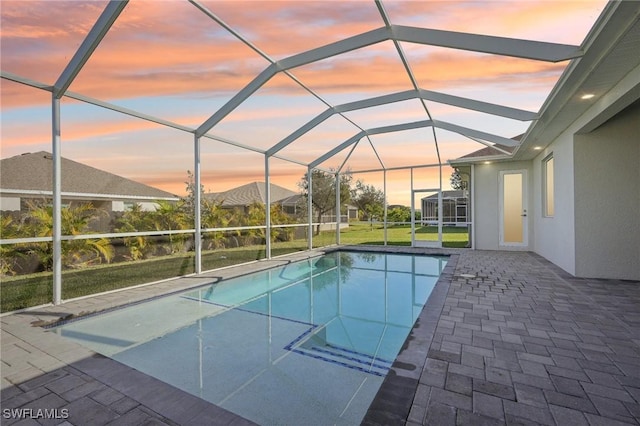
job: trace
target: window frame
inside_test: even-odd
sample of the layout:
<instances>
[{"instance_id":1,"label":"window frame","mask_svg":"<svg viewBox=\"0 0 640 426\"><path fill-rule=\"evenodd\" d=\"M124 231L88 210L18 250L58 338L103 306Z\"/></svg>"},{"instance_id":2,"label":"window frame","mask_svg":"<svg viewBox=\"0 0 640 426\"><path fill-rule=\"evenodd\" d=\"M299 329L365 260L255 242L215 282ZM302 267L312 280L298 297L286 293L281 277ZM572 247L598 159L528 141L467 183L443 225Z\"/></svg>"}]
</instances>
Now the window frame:
<instances>
[{"instance_id":1,"label":"window frame","mask_svg":"<svg viewBox=\"0 0 640 426\"><path fill-rule=\"evenodd\" d=\"M555 215L555 162L553 152L543 158L541 163L542 165L542 216L548 218L553 218ZM551 176L548 175L550 171Z\"/></svg>"}]
</instances>

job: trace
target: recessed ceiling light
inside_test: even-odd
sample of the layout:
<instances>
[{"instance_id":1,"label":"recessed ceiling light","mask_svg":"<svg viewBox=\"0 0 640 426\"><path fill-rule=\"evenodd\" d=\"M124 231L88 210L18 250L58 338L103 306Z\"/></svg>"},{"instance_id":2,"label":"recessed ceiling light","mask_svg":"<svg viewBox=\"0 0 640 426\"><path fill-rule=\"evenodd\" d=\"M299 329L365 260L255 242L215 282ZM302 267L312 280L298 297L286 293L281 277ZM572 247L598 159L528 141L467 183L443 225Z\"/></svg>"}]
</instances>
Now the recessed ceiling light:
<instances>
[{"instance_id":1,"label":"recessed ceiling light","mask_svg":"<svg viewBox=\"0 0 640 426\"><path fill-rule=\"evenodd\" d=\"M540 146L534 146L533 149L536 150L542 150L542 147Z\"/></svg>"},{"instance_id":2,"label":"recessed ceiling light","mask_svg":"<svg viewBox=\"0 0 640 426\"><path fill-rule=\"evenodd\" d=\"M596 96L594 95L596 94L588 93L581 96L582 101L583 100L587 100L592 98Z\"/></svg>"},{"instance_id":3,"label":"recessed ceiling light","mask_svg":"<svg viewBox=\"0 0 640 426\"><path fill-rule=\"evenodd\" d=\"M485 161L484 164L491 164L491 161Z\"/></svg>"}]
</instances>

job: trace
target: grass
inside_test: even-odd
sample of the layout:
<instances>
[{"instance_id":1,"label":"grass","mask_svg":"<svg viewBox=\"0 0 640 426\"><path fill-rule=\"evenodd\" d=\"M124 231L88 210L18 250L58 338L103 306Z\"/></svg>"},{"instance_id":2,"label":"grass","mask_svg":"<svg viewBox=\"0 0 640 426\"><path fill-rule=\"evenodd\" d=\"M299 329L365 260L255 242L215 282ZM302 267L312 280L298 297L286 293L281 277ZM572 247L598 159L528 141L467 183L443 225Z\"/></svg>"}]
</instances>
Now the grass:
<instances>
[{"instance_id":1,"label":"grass","mask_svg":"<svg viewBox=\"0 0 640 426\"><path fill-rule=\"evenodd\" d=\"M62 272L62 299L68 299L113 290L194 273L195 269L194 252L185 253L137 261L89 267L78 270L66 270ZM0 312L6 312L49 303L53 300L53 275L50 271L12 277L3 277L0 287L1 291ZM206 252L202 256L203 270L209 270L248 262L266 258L265 246L251 246ZM306 249L306 241L302 244L295 242L277 243L272 247L272 255L276 256Z\"/></svg>"},{"instance_id":2,"label":"grass","mask_svg":"<svg viewBox=\"0 0 640 426\"><path fill-rule=\"evenodd\" d=\"M175 277L194 273L194 252L180 254L139 261L96 266L77 270L67 270L62 272L62 299L68 299ZM53 278L51 271L13 277L3 277L0 287L0 312L6 312L49 303L53 300L52 287ZM251 246L204 252L202 257L203 271L248 262L266 257L265 246ZM341 243L354 245L365 244L380 245L384 243L384 230L381 225L356 222L341 230ZM443 235L443 247L465 247L469 239L466 228L445 228ZM411 245L411 230L408 224L387 228L387 239L389 245ZM306 239L287 242L277 242L272 245L272 255L275 256L305 250L307 246ZM314 247L335 243L335 231L325 231L314 237ZM435 241L437 237L437 227L426 227L417 230L421 237Z\"/></svg>"},{"instance_id":3,"label":"grass","mask_svg":"<svg viewBox=\"0 0 640 426\"><path fill-rule=\"evenodd\" d=\"M374 224L373 229L369 223L356 222L351 224L348 228L341 230L341 244L370 244L379 245L384 244L384 228L382 224ZM443 228L443 247L461 248L466 247L469 241L467 228L449 227ZM410 225L399 225L387 227L387 243L390 245L411 245L411 229ZM437 241L438 235L437 227L433 226L417 228L418 240Z\"/></svg>"}]
</instances>

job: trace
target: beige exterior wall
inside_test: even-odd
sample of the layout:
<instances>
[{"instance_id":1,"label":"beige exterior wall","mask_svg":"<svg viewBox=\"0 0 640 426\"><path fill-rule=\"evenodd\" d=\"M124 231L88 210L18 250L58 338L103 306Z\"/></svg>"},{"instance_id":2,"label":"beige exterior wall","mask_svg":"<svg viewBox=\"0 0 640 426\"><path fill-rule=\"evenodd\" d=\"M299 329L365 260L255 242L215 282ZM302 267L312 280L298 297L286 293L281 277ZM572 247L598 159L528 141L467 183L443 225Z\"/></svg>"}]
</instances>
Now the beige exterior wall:
<instances>
[{"instance_id":1,"label":"beige exterior wall","mask_svg":"<svg viewBox=\"0 0 640 426\"><path fill-rule=\"evenodd\" d=\"M633 113L622 109L640 97L640 67L639 65L608 92L599 96L585 113L572 123L533 160L534 178L533 187L535 206L534 228L536 243L533 250L573 275L586 277L622 278L618 266L624 263L628 273L630 262L639 265L638 252L639 242L635 219L627 220L627 216L638 215L638 198L638 171L639 157L634 148L634 136L636 150L640 139L640 117L636 106ZM553 152L555 165L555 213L553 218L545 218L542 213L542 161ZM624 225L615 223L624 215L617 211L607 225L609 229L607 237L593 235L602 220L603 209L615 210L634 206L636 213L626 210ZM635 235L635 244L628 244L626 237L619 238L620 234L626 232ZM632 115L623 120L626 124L614 123L627 114ZM630 163L637 174L625 169ZM632 279L640 279L637 268ZM629 136L628 126L635 127ZM628 199L622 204L617 197ZM617 256L622 247L624 252Z\"/></svg>"},{"instance_id":2,"label":"beige exterior wall","mask_svg":"<svg viewBox=\"0 0 640 426\"><path fill-rule=\"evenodd\" d=\"M640 279L640 103L631 106L595 130L587 134L575 136L574 147L575 175L575 232L576 262L575 275L582 277Z\"/></svg>"},{"instance_id":3,"label":"beige exterior wall","mask_svg":"<svg viewBox=\"0 0 640 426\"><path fill-rule=\"evenodd\" d=\"M534 203L532 213L532 219L534 223L535 244L534 251L562 268L571 274L575 274L574 180L573 137L573 133L567 132L559 137L533 160L533 172L532 189ZM553 155L554 161L554 193L555 209L553 217L545 217L543 210L544 206L543 199L543 162L549 155Z\"/></svg>"},{"instance_id":4,"label":"beige exterior wall","mask_svg":"<svg viewBox=\"0 0 640 426\"><path fill-rule=\"evenodd\" d=\"M500 171L517 170L527 170L527 186L531 188L532 166L530 161L523 162L507 162L475 165L474 173L475 183L474 188L476 195L473 202L475 214L474 220L476 249L487 250L530 250L534 244L533 226L530 214L528 218L528 245L524 247L501 246L499 237L500 227L499 179ZM527 203L530 211L533 204L532 195L529 189Z\"/></svg>"},{"instance_id":5,"label":"beige exterior wall","mask_svg":"<svg viewBox=\"0 0 640 426\"><path fill-rule=\"evenodd\" d=\"M0 197L0 211L20 211L20 197L9 197L4 196Z\"/></svg>"}]
</instances>

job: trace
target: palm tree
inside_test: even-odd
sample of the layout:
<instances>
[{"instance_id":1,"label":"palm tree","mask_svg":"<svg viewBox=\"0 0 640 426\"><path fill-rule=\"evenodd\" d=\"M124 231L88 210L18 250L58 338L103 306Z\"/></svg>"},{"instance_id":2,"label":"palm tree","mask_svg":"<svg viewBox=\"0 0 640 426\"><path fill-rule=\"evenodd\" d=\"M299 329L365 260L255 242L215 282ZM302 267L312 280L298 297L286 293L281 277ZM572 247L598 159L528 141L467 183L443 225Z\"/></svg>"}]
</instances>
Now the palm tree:
<instances>
[{"instance_id":1,"label":"palm tree","mask_svg":"<svg viewBox=\"0 0 640 426\"><path fill-rule=\"evenodd\" d=\"M271 207L271 223L281 225L295 223L295 219L290 215L284 212L282 205L273 204ZM272 238L273 238L279 241L289 241L293 240L294 234L294 230L290 227L285 228L277 228L272 230Z\"/></svg>"},{"instance_id":2,"label":"palm tree","mask_svg":"<svg viewBox=\"0 0 640 426\"><path fill-rule=\"evenodd\" d=\"M4 244L0 246L0 276L15 275L15 259L25 256L19 248L20 244ZM19 224L16 223L11 215L6 215L2 214L0 217L0 233L3 239L19 238L20 234Z\"/></svg>"},{"instance_id":3,"label":"palm tree","mask_svg":"<svg viewBox=\"0 0 640 426\"><path fill-rule=\"evenodd\" d=\"M108 239L104 238L97 239L86 239L65 241L63 245L62 256L63 254L63 265L76 267L80 265L88 265L97 263L101 263L103 259L108 263L113 259L114 253L113 247ZM74 205L61 209L62 229L62 235L82 235L92 233L90 230L90 223L95 220L101 215L106 214L106 211L94 208L91 203L83 203L78 205Z\"/></svg>"},{"instance_id":4,"label":"palm tree","mask_svg":"<svg viewBox=\"0 0 640 426\"><path fill-rule=\"evenodd\" d=\"M248 206L245 216L243 217L244 221L243 226L256 226L265 225L266 221L266 217L264 205L257 202L255 202ZM259 244L266 244L266 233L265 229L258 229L251 229L246 231L247 241L248 244L253 244L257 238Z\"/></svg>"},{"instance_id":5,"label":"palm tree","mask_svg":"<svg viewBox=\"0 0 640 426\"><path fill-rule=\"evenodd\" d=\"M151 215L153 227L158 231L173 230L181 230L186 229L191 226L190 218L183 207L183 201L175 203L163 200L158 200L155 212ZM173 254L183 250L185 245L186 238L185 234L169 234L169 253Z\"/></svg>"},{"instance_id":6,"label":"palm tree","mask_svg":"<svg viewBox=\"0 0 640 426\"><path fill-rule=\"evenodd\" d=\"M203 199L202 202L202 207L201 226L204 228L221 228L228 227L232 218L232 212L226 209L222 208L222 204L213 200ZM224 245L225 236L223 232L214 232L206 235L205 238L206 249L220 248L225 246Z\"/></svg>"},{"instance_id":7,"label":"palm tree","mask_svg":"<svg viewBox=\"0 0 640 426\"><path fill-rule=\"evenodd\" d=\"M83 239L63 241L61 245L63 267L75 267L99 263L103 261L110 262L114 255L114 251L108 239L104 238L96 239ZM91 222L106 212L94 208L91 203L84 203L61 208L61 232L63 236L83 235L92 233L90 226ZM34 237L51 237L53 233L53 210L51 205L33 202L27 202L29 210L25 218L25 223L28 234ZM43 242L30 244L29 252L36 255L46 270L51 270L53 265L53 242Z\"/></svg>"},{"instance_id":8,"label":"palm tree","mask_svg":"<svg viewBox=\"0 0 640 426\"><path fill-rule=\"evenodd\" d=\"M141 204L136 203L120 217L117 222L117 227L114 229L118 232L133 232L146 231L153 229L150 213L142 210ZM149 243L147 236L134 236L124 238L124 243L129 251L129 258L132 260L137 260L145 258L152 254L153 250L153 245Z\"/></svg>"},{"instance_id":9,"label":"palm tree","mask_svg":"<svg viewBox=\"0 0 640 426\"><path fill-rule=\"evenodd\" d=\"M245 216L246 226L252 226L265 225L266 222L265 205L257 202L250 205ZM294 222L293 218L283 212L282 207L274 204L270 208L271 223L278 224L288 224ZM283 241L288 241L292 239L293 235L293 230L289 228L272 228L271 233L271 239L272 241L276 239ZM247 231L249 236L260 238L263 243L266 239L266 229L255 229Z\"/></svg>"}]
</instances>

